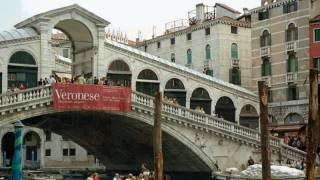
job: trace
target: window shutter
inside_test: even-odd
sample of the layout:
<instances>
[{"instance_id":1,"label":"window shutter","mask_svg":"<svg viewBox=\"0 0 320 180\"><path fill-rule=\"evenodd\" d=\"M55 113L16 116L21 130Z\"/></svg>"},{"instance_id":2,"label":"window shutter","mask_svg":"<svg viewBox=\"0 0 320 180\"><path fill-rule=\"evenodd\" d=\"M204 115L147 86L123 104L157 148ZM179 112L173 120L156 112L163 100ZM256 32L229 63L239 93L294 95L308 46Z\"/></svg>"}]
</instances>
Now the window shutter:
<instances>
[{"instance_id":1,"label":"window shutter","mask_svg":"<svg viewBox=\"0 0 320 180\"><path fill-rule=\"evenodd\" d=\"M297 11L298 7L297 1L295 1L294 4L294 11Z\"/></svg>"},{"instance_id":2,"label":"window shutter","mask_svg":"<svg viewBox=\"0 0 320 180\"><path fill-rule=\"evenodd\" d=\"M283 13L288 13L288 7L286 3L284 6L283 4Z\"/></svg>"},{"instance_id":3,"label":"window shutter","mask_svg":"<svg viewBox=\"0 0 320 180\"><path fill-rule=\"evenodd\" d=\"M295 27L294 31L295 35L294 40L298 40L298 27Z\"/></svg>"},{"instance_id":4,"label":"window shutter","mask_svg":"<svg viewBox=\"0 0 320 180\"><path fill-rule=\"evenodd\" d=\"M264 40L262 35L261 37L260 35L260 47L264 47L264 44L263 40Z\"/></svg>"}]
</instances>

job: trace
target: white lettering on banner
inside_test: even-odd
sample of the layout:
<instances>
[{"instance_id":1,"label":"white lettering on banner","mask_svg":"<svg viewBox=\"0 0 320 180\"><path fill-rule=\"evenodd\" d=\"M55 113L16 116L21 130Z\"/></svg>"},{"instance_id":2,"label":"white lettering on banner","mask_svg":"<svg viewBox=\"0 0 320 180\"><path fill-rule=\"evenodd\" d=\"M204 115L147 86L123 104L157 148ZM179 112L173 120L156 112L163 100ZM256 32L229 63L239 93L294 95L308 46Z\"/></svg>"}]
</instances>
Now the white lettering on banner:
<instances>
[{"instance_id":1,"label":"white lettering on banner","mask_svg":"<svg viewBox=\"0 0 320 180\"><path fill-rule=\"evenodd\" d=\"M59 100L81 100L98 101L100 97L101 96L97 93L81 93L67 92L60 90L60 91L56 89L55 88L55 92Z\"/></svg>"}]
</instances>

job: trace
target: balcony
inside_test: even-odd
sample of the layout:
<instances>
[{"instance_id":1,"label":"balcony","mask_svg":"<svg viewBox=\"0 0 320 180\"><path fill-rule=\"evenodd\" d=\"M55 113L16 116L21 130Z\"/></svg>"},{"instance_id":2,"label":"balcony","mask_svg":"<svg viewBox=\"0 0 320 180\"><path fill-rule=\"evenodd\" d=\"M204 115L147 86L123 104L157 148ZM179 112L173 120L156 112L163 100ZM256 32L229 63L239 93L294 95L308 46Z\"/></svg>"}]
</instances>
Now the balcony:
<instances>
[{"instance_id":1,"label":"balcony","mask_svg":"<svg viewBox=\"0 0 320 180\"><path fill-rule=\"evenodd\" d=\"M263 76L262 79L262 81L266 81L265 82L268 87L271 87L271 76Z\"/></svg>"},{"instance_id":2,"label":"balcony","mask_svg":"<svg viewBox=\"0 0 320 180\"><path fill-rule=\"evenodd\" d=\"M232 63L232 67L239 67L240 60L237 58L233 58L231 59Z\"/></svg>"},{"instance_id":3,"label":"balcony","mask_svg":"<svg viewBox=\"0 0 320 180\"><path fill-rule=\"evenodd\" d=\"M287 83L295 83L297 80L297 73L295 72L287 72L286 79Z\"/></svg>"},{"instance_id":4,"label":"balcony","mask_svg":"<svg viewBox=\"0 0 320 180\"><path fill-rule=\"evenodd\" d=\"M297 42L295 41L289 41L291 42L286 42L286 46L285 44L286 48L287 53L288 52L292 51L295 52L297 47Z\"/></svg>"},{"instance_id":5,"label":"balcony","mask_svg":"<svg viewBox=\"0 0 320 180\"><path fill-rule=\"evenodd\" d=\"M265 56L270 57L271 52L270 48L271 50L270 46L264 46L266 47L261 47L260 52L261 57L267 57Z\"/></svg>"}]
</instances>

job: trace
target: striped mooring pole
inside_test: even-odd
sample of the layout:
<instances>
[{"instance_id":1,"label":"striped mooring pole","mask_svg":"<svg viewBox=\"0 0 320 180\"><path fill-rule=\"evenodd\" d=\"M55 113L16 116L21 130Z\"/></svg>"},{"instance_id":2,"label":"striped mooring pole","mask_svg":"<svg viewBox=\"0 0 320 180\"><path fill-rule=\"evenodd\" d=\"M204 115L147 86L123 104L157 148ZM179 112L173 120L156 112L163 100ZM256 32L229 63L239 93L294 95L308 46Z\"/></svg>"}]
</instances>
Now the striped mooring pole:
<instances>
[{"instance_id":1,"label":"striped mooring pole","mask_svg":"<svg viewBox=\"0 0 320 180\"><path fill-rule=\"evenodd\" d=\"M15 126L15 137L14 154L12 164L12 180L22 180L22 141L21 132L23 125L20 121L17 121L14 126Z\"/></svg>"}]
</instances>

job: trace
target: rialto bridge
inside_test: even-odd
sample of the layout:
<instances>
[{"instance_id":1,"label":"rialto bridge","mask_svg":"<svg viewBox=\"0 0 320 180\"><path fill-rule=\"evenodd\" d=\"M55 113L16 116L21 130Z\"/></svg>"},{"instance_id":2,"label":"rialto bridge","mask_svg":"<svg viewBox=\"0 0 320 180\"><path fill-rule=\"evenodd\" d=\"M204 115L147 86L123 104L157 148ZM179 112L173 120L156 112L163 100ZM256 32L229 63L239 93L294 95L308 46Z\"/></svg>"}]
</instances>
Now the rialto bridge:
<instances>
[{"instance_id":1,"label":"rialto bridge","mask_svg":"<svg viewBox=\"0 0 320 180\"><path fill-rule=\"evenodd\" d=\"M214 162L218 162L220 167L239 167L246 162L249 156L253 156L259 162L259 144L260 136L257 130L259 126L258 119L259 112L257 95L245 89L197 72L122 44L105 39L105 28L110 23L77 5L72 5L36 15L16 25L17 29L0 33L0 72L2 92L6 92L9 87L23 84L29 88L25 92L3 93L0 97L0 126L20 120L27 125L49 130L68 137L98 157L108 169L116 169L127 170L140 167L141 163L145 163L152 167L152 151L153 95L158 89L168 98L176 99L178 104L164 103L163 108L163 121L165 166L168 171L209 171L214 169ZM132 90L132 111L128 113L75 111L77 112L57 111L52 109L51 90L50 86L37 87L37 81L58 71L53 50L52 32L54 28L67 35L72 47L71 64L70 73L74 76L83 75L90 75L104 80L110 85L130 86ZM288 158L295 160L304 159L305 153L287 146L278 139L271 139L272 157L274 161L282 161ZM196 111L200 107L204 112Z\"/></svg>"}]
</instances>

